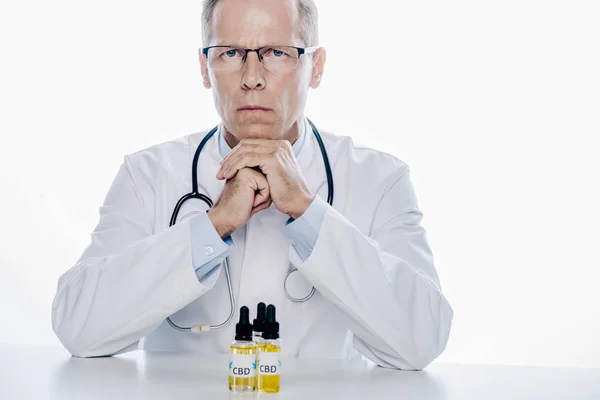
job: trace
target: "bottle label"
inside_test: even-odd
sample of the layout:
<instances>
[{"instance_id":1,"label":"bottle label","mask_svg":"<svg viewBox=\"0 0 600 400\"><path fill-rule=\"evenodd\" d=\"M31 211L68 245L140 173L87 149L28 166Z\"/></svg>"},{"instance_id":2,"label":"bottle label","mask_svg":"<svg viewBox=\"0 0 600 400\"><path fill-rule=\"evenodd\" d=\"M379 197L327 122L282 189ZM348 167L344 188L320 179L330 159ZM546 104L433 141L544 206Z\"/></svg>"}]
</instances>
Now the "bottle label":
<instances>
[{"instance_id":1,"label":"bottle label","mask_svg":"<svg viewBox=\"0 0 600 400\"><path fill-rule=\"evenodd\" d=\"M256 354L236 354L230 353L229 364L229 375L234 377L245 378L251 378L256 376Z\"/></svg>"},{"instance_id":2,"label":"bottle label","mask_svg":"<svg viewBox=\"0 0 600 400\"><path fill-rule=\"evenodd\" d=\"M258 357L258 370L261 375L279 375L280 373L281 365L280 352L268 352L260 351Z\"/></svg>"}]
</instances>

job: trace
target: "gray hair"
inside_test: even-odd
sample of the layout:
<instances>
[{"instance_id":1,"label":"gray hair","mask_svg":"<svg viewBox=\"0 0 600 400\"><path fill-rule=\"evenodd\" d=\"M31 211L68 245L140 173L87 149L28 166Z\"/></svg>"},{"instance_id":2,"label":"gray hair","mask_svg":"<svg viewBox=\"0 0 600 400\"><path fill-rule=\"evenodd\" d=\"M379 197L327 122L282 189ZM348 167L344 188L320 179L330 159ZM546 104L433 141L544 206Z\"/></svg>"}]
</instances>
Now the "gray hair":
<instances>
[{"instance_id":1,"label":"gray hair","mask_svg":"<svg viewBox=\"0 0 600 400\"><path fill-rule=\"evenodd\" d=\"M301 21L300 25L300 38L304 41L306 46L314 46L318 45L318 10L313 0L296 0L298 4L299 17ZM215 8L219 0L203 0L202 25L203 42L204 46L208 46L212 35L212 28L211 24Z\"/></svg>"}]
</instances>

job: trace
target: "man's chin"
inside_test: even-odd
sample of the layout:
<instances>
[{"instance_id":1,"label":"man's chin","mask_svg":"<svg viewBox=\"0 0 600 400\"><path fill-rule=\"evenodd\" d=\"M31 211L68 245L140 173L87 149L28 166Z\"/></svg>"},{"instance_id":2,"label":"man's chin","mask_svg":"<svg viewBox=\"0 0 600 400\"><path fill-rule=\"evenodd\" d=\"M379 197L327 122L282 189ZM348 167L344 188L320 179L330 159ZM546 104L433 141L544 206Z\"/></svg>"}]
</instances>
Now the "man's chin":
<instances>
[{"instance_id":1,"label":"man's chin","mask_svg":"<svg viewBox=\"0 0 600 400\"><path fill-rule=\"evenodd\" d=\"M277 138L280 134L279 130L272 124L250 122L252 123L243 123L243 122L239 124L238 123L235 136L240 139L263 139L272 140Z\"/></svg>"}]
</instances>

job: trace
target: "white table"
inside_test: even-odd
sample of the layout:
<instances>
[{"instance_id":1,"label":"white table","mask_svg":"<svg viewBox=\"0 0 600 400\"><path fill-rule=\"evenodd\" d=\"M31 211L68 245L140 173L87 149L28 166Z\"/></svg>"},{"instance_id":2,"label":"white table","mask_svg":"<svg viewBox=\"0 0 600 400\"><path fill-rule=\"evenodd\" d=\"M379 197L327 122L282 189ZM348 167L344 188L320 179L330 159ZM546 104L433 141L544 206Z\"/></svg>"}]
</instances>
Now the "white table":
<instances>
[{"instance_id":1,"label":"white table","mask_svg":"<svg viewBox=\"0 0 600 400\"><path fill-rule=\"evenodd\" d=\"M423 371L401 371L379 368L368 362L347 362L335 360L284 360L281 381L282 388L280 394L238 394L229 392L227 386L227 356L206 358L185 354L153 353L138 351L121 356L91 359L79 359L72 357L62 348L49 348L20 345L0 345L0 400L23 399L78 399L136 399L151 400L156 399L193 400L208 399L322 399L459 399L463 400L476 399L600 399L600 369L528 367L469 365L434 363Z\"/></svg>"}]
</instances>

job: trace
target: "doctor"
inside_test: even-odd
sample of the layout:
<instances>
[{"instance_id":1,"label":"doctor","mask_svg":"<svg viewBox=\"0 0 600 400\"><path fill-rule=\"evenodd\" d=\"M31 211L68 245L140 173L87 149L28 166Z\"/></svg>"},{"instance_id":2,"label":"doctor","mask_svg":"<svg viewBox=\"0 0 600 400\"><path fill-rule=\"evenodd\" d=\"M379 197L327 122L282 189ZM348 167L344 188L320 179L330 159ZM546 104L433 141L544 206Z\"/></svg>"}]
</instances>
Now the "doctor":
<instances>
[{"instance_id":1,"label":"doctor","mask_svg":"<svg viewBox=\"0 0 600 400\"><path fill-rule=\"evenodd\" d=\"M199 53L204 86L213 90L215 105L222 122L206 142L196 163L198 192L216 200L212 208L196 198L185 202L171 224L175 204L193 188L192 163L199 145L209 131L199 132L126 156L100 209L100 219L89 244L75 265L60 277L52 310L52 327L65 348L76 357L113 355L141 348L149 350L194 352L203 355L227 353L233 336L235 321L202 333L173 329L202 323L215 325L227 319L231 309L228 282L230 278L236 320L239 307L246 304L254 315L258 301L275 304L280 322L284 356L352 359L363 355L384 368L423 369L445 349L454 313L441 290L407 165L392 156L352 144L352 139L317 130L303 114L309 88L317 88L324 71L326 52L317 45L317 11L312 0L205 0L203 16L204 47ZM292 301L283 286L290 271L316 290L306 301ZM332 205L328 204L330 186L335 187ZM330 165L332 182L327 177L326 157ZM321 136L326 153L321 152L317 134Z\"/></svg>"}]
</instances>

